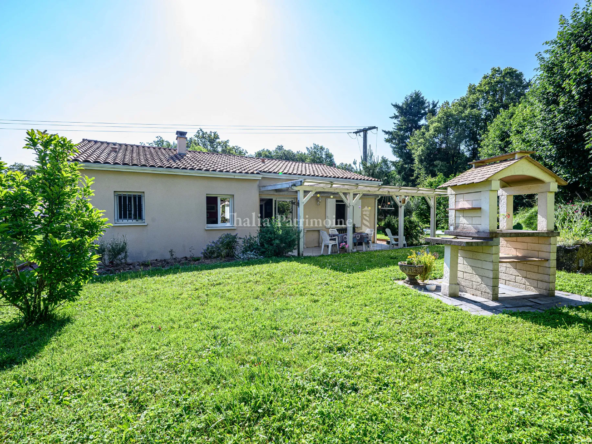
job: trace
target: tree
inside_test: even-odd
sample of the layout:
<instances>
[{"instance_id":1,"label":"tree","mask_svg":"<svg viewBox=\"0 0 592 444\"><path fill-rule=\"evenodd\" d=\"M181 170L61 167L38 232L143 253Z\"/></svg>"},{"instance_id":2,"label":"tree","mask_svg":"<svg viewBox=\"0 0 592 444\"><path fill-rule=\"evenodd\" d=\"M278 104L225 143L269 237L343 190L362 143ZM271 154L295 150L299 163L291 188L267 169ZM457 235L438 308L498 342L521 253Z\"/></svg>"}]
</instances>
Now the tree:
<instances>
[{"instance_id":1,"label":"tree","mask_svg":"<svg viewBox=\"0 0 592 444\"><path fill-rule=\"evenodd\" d=\"M321 145L315 144L311 147L306 147L307 155L307 162L311 163L324 164L330 166L334 166L336 165L333 154L331 153L329 149Z\"/></svg>"},{"instance_id":2,"label":"tree","mask_svg":"<svg viewBox=\"0 0 592 444\"><path fill-rule=\"evenodd\" d=\"M449 203L447 196L441 196L436 199L436 228L439 229L447 230L449 225L448 212ZM420 197L417 202L414 209L413 215L422 225L427 226L430 224L430 207L423 197ZM419 184L420 187L430 188L434 189L451 179L441 174L436 175L438 176L428 178Z\"/></svg>"},{"instance_id":3,"label":"tree","mask_svg":"<svg viewBox=\"0 0 592 444\"><path fill-rule=\"evenodd\" d=\"M260 158L264 158L282 160L293 161L308 162L308 157L307 153L300 151L294 151L287 149L282 145L278 145L274 150L264 149L255 152L255 157Z\"/></svg>"},{"instance_id":4,"label":"tree","mask_svg":"<svg viewBox=\"0 0 592 444\"><path fill-rule=\"evenodd\" d=\"M534 150L536 158L570 183L563 192L572 195L586 192L592 188L592 8L592 2L588 0L584 8L574 7L569 20L561 15L557 37L545 43L548 49L537 55L539 63L538 74L523 101L511 114L500 115L491 125L481 150L482 157L520 150Z\"/></svg>"},{"instance_id":5,"label":"tree","mask_svg":"<svg viewBox=\"0 0 592 444\"><path fill-rule=\"evenodd\" d=\"M213 153L228 154L243 156L247 156L247 151L237 146L231 146L229 140L222 140L216 131L206 132L200 128L193 136L188 139L187 145L187 149L193 151L201 151Z\"/></svg>"},{"instance_id":6,"label":"tree","mask_svg":"<svg viewBox=\"0 0 592 444\"><path fill-rule=\"evenodd\" d=\"M430 102L424 97L420 91L415 91L405 97L402 103L393 103L394 113L390 118L394 120L393 129L390 131L383 131L386 136L385 141L390 144L393 154L397 159L395 162L395 170L403 185L411 186L415 184L415 175L413 155L408 146L409 141L413 133L417 131L426 125L428 115L435 115L437 111L437 107L438 103L434 101Z\"/></svg>"},{"instance_id":7,"label":"tree","mask_svg":"<svg viewBox=\"0 0 592 444\"><path fill-rule=\"evenodd\" d=\"M142 143L139 144L144 145L146 145L155 147L168 148L172 148L176 149L178 147L177 146L176 142L171 142L162 138L161 136L157 136L155 140L146 144Z\"/></svg>"},{"instance_id":8,"label":"tree","mask_svg":"<svg viewBox=\"0 0 592 444\"><path fill-rule=\"evenodd\" d=\"M417 181L422 182L428 178L441 174L445 176L454 176L465 170L469 157L465 144L468 134L467 127L464 123L463 116L454 103L444 102L439 111L437 116L430 118L427 125L413 135L408 143L413 155Z\"/></svg>"},{"instance_id":9,"label":"tree","mask_svg":"<svg viewBox=\"0 0 592 444\"><path fill-rule=\"evenodd\" d=\"M402 185L400 177L397 174L393 167L394 162L390 161L386 157L376 158L372 152L369 152L368 159L365 163L362 158L360 162L360 168L357 172L362 175L374 178L379 180L386 185ZM354 160L354 166L356 163Z\"/></svg>"},{"instance_id":10,"label":"tree","mask_svg":"<svg viewBox=\"0 0 592 444\"><path fill-rule=\"evenodd\" d=\"M247 151L237 146L231 146L229 140L221 140L220 135L215 131L207 132L200 128L197 131L194 136L188 138L187 143L187 149L191 151L197 151L244 156L248 155ZM155 140L146 144L141 142L140 144L150 146L177 149L177 143L166 140L162 136L157 136Z\"/></svg>"},{"instance_id":11,"label":"tree","mask_svg":"<svg viewBox=\"0 0 592 444\"><path fill-rule=\"evenodd\" d=\"M255 153L255 157L261 158L265 158L282 160L324 164L330 166L335 166L335 161L333 155L328 148L322 146L314 143L312 147L307 147L306 152L298 151L294 151L284 148L283 145L278 145L274 150L264 149L260 150Z\"/></svg>"},{"instance_id":12,"label":"tree","mask_svg":"<svg viewBox=\"0 0 592 444\"><path fill-rule=\"evenodd\" d=\"M21 312L26 325L42 322L58 307L67 301L75 300L85 283L94 275L98 261L95 242L103 233L108 224L99 210L93 208L90 202L92 179L81 177L78 165L67 161L77 151L75 145L66 138L32 130L27 133L26 149L35 151L38 166L34 175L27 180L22 172L9 170L4 162L0 162L0 212L0 298Z\"/></svg>"},{"instance_id":13,"label":"tree","mask_svg":"<svg viewBox=\"0 0 592 444\"><path fill-rule=\"evenodd\" d=\"M12 171L18 171L24 174L27 179L31 178L35 173L35 167L33 166L27 165L20 163L15 163L9 166L8 165L8 169Z\"/></svg>"},{"instance_id":14,"label":"tree","mask_svg":"<svg viewBox=\"0 0 592 444\"><path fill-rule=\"evenodd\" d=\"M406 144L414 159L415 178L418 182L441 174L446 177L458 174L466 169L466 163L479 157L480 147L485 137L488 127L499 114L517 105L524 96L529 86L522 73L513 68L492 68L491 72L485 75L477 85L470 84L465 95L451 103L445 101L435 116L429 115L427 125L414 132ZM503 132L500 126L496 131Z\"/></svg>"}]
</instances>

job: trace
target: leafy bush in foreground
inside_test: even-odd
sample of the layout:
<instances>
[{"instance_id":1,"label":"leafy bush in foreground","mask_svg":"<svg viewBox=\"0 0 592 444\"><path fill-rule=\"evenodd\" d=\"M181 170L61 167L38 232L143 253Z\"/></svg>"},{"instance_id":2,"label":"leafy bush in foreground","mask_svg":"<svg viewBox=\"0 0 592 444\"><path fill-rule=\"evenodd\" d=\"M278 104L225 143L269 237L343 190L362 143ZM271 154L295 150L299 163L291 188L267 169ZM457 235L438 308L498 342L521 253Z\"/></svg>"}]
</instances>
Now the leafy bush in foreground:
<instances>
[{"instance_id":1,"label":"leafy bush in foreground","mask_svg":"<svg viewBox=\"0 0 592 444\"><path fill-rule=\"evenodd\" d=\"M270 257L274 257L285 256L295 250L298 244L299 236L299 230L289 220L273 218L265 220L260 227L258 235L261 256Z\"/></svg>"},{"instance_id":2,"label":"leafy bush in foreground","mask_svg":"<svg viewBox=\"0 0 592 444\"><path fill-rule=\"evenodd\" d=\"M233 258L235 257L239 241L238 235L227 233L221 236L216 240L208 244L202 252L203 259L218 259Z\"/></svg>"},{"instance_id":3,"label":"leafy bush in foreground","mask_svg":"<svg viewBox=\"0 0 592 444\"><path fill-rule=\"evenodd\" d=\"M94 209L89 200L93 193L91 189L92 179L81 177L78 165L68 163L68 158L76 152L76 146L66 138L31 130L28 134L26 148L34 151L37 158L36 174L27 179L22 172L8 170L5 163L0 163L0 298L20 311L26 325L38 323L46 319L53 310L67 301L74 301L85 283L94 275L98 261L96 240L102 235L108 223L101 216L101 211Z\"/></svg>"}]
</instances>

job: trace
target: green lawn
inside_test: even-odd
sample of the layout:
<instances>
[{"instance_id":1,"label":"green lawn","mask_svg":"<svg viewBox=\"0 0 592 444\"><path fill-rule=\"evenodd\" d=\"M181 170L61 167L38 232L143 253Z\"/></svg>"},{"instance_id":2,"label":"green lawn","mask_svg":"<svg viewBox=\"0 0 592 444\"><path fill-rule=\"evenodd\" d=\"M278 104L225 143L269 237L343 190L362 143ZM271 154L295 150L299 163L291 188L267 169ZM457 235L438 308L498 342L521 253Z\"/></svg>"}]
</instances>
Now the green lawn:
<instances>
[{"instance_id":1,"label":"green lawn","mask_svg":"<svg viewBox=\"0 0 592 444\"><path fill-rule=\"evenodd\" d=\"M406 252L395 250L344 255L203 266L137 276L108 277L86 286L80 300L63 308L52 324L24 331L16 324L13 311L0 311L0 443L50 442L262 442L371 442L512 442L589 442L592 435L592 310L588 308L563 308L544 313L523 313L485 317L470 314L393 283L392 278L403 278L396 265ZM560 273L557 288L592 295L591 278Z\"/></svg>"}]
</instances>

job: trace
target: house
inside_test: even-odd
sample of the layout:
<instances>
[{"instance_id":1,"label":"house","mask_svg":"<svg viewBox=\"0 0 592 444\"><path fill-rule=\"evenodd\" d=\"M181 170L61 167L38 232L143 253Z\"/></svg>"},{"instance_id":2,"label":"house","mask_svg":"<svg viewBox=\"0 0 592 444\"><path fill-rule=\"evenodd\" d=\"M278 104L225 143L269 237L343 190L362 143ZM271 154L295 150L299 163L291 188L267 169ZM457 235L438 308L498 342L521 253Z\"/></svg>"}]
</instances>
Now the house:
<instances>
[{"instance_id":1,"label":"house","mask_svg":"<svg viewBox=\"0 0 592 444\"><path fill-rule=\"evenodd\" d=\"M405 195L425 196L430 204L435 201L438 190L382 186L379 180L326 165L192 151L186 149L186 132L177 131L177 149L115 143L85 139L77 145L79 152L70 160L81 164L84 174L95 179L92 187L95 192L92 202L94 206L104 211L112 226L105 233L106 239L125 234L128 244L130 261L168 258L171 250L177 256L198 255L206 245L224 233L237 234L241 237L256 233L262 219L281 216L294 221L303 234L298 248L301 255L305 248L319 247L320 232L335 228L347 229L350 247L352 232L372 229L376 238L377 201L380 196L392 196L399 205L399 215L404 217ZM400 242L404 242L401 216ZM435 231L435 211L432 226Z\"/></svg>"}]
</instances>

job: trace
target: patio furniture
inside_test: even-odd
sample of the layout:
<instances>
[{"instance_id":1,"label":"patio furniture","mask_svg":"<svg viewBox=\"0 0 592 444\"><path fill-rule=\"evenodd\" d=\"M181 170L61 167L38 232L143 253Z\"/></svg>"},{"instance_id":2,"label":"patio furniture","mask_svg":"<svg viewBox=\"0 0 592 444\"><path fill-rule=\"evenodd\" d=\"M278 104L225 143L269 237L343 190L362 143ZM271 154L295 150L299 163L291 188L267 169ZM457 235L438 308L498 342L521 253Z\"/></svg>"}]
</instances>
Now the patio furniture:
<instances>
[{"instance_id":1,"label":"patio furniture","mask_svg":"<svg viewBox=\"0 0 592 444\"><path fill-rule=\"evenodd\" d=\"M370 250L373 250L373 245L372 240L374 236L374 230L372 229L366 229L365 233L368 235L369 240L368 242Z\"/></svg>"},{"instance_id":2,"label":"patio furniture","mask_svg":"<svg viewBox=\"0 0 592 444\"><path fill-rule=\"evenodd\" d=\"M329 235L331 236L340 234L339 233L337 229L336 229L329 229Z\"/></svg>"},{"instance_id":3,"label":"patio furniture","mask_svg":"<svg viewBox=\"0 0 592 444\"><path fill-rule=\"evenodd\" d=\"M338 245L337 241L333 238L329 237L329 235L324 231L320 231L322 241L321 248L321 253L322 255L325 247L326 246L327 246L328 254L331 254L331 250L334 245L338 250Z\"/></svg>"},{"instance_id":4,"label":"patio furniture","mask_svg":"<svg viewBox=\"0 0 592 444\"><path fill-rule=\"evenodd\" d=\"M385 231L386 234L389 238L390 244L394 249L395 247L396 246L394 245L399 246L399 238L398 236L394 236L389 228L386 228ZM402 240L403 247L407 247L407 243L406 243L405 239Z\"/></svg>"},{"instance_id":5,"label":"patio furniture","mask_svg":"<svg viewBox=\"0 0 592 444\"><path fill-rule=\"evenodd\" d=\"M353 239L352 246L357 246L362 245L363 251L366 251L366 244L369 244L371 239L367 233L353 233L352 238ZM347 244L347 233L342 234L340 234L331 236L331 238L336 239L338 247L343 243Z\"/></svg>"}]
</instances>

